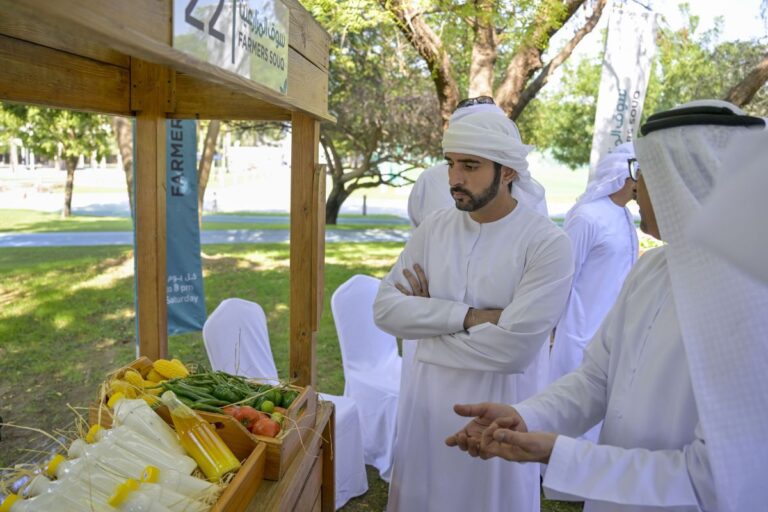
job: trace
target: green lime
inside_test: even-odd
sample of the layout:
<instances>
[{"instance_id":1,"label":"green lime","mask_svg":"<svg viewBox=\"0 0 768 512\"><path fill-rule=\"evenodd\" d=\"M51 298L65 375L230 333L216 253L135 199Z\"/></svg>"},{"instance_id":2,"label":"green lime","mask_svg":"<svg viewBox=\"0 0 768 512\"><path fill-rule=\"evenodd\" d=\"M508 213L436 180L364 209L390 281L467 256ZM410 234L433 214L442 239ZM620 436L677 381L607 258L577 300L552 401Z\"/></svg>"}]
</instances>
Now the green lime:
<instances>
[{"instance_id":1,"label":"green lime","mask_svg":"<svg viewBox=\"0 0 768 512\"><path fill-rule=\"evenodd\" d=\"M273 402L269 400L265 400L261 405L261 411L268 414L272 414L274 411L275 406Z\"/></svg>"},{"instance_id":2,"label":"green lime","mask_svg":"<svg viewBox=\"0 0 768 512\"><path fill-rule=\"evenodd\" d=\"M281 426L283 425L284 419L284 415L278 412L276 412L271 415L271 419L277 423Z\"/></svg>"}]
</instances>

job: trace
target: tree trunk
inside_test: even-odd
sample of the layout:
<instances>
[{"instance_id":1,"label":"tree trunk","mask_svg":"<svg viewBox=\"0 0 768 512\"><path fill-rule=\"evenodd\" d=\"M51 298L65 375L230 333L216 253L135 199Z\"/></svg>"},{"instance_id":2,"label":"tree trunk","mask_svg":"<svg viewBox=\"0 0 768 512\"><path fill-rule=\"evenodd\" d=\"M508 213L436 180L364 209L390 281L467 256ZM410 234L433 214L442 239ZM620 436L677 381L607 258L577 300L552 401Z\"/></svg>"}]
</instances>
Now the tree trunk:
<instances>
[{"instance_id":1,"label":"tree trunk","mask_svg":"<svg viewBox=\"0 0 768 512\"><path fill-rule=\"evenodd\" d=\"M70 156L65 159L67 176L66 179L65 190L64 207L62 211L62 218L69 218L72 214L72 207L71 209L74 178L75 171L78 161L78 157L74 156Z\"/></svg>"},{"instance_id":2,"label":"tree trunk","mask_svg":"<svg viewBox=\"0 0 768 512\"><path fill-rule=\"evenodd\" d=\"M343 203L349 196L351 192L344 189L343 183L334 183L331 191L326 201L326 224L333 225L337 224L340 209Z\"/></svg>"},{"instance_id":3,"label":"tree trunk","mask_svg":"<svg viewBox=\"0 0 768 512\"><path fill-rule=\"evenodd\" d=\"M12 140L10 144L10 160L11 172L15 172L18 166L19 161L18 158L18 147L15 141Z\"/></svg>"},{"instance_id":4,"label":"tree trunk","mask_svg":"<svg viewBox=\"0 0 768 512\"><path fill-rule=\"evenodd\" d=\"M474 40L469 75L469 88L468 97L487 96L493 96L493 89L494 67L497 56L496 50L495 29L493 25L493 13L494 3L490 0L475 0L475 4L478 11L476 18L473 24Z\"/></svg>"},{"instance_id":5,"label":"tree trunk","mask_svg":"<svg viewBox=\"0 0 768 512\"><path fill-rule=\"evenodd\" d=\"M205 191L208 183L217 141L220 132L221 124L221 120L211 120L208 125L202 153L198 168L198 219L200 227L202 227L202 217Z\"/></svg>"},{"instance_id":6,"label":"tree trunk","mask_svg":"<svg viewBox=\"0 0 768 512\"><path fill-rule=\"evenodd\" d=\"M760 63L739 83L732 88L726 95L725 100L730 102L740 107L742 107L750 102L754 96L768 80L768 54L766 54Z\"/></svg>"},{"instance_id":7,"label":"tree trunk","mask_svg":"<svg viewBox=\"0 0 768 512\"><path fill-rule=\"evenodd\" d=\"M121 117L112 117L112 126L115 133L116 140L121 157L129 199L129 206L132 219L135 219L133 191L133 135L132 124L129 119Z\"/></svg>"}]
</instances>

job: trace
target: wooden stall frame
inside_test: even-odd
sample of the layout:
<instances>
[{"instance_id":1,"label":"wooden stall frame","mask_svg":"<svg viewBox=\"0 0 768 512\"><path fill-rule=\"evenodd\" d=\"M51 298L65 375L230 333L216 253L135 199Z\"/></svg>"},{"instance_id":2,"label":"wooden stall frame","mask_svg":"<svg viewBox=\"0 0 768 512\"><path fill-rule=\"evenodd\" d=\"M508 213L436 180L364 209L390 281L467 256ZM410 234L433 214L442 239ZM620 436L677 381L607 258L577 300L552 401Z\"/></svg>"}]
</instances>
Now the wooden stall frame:
<instances>
[{"instance_id":1,"label":"wooden stall frame","mask_svg":"<svg viewBox=\"0 0 768 512\"><path fill-rule=\"evenodd\" d=\"M169 118L271 120L292 122L290 292L290 376L300 386L316 385L315 345L323 298L324 214L325 173L318 163L319 122L335 120L328 112L328 70L330 37L296 0L281 0L290 10L288 81L287 94L283 95L255 82L192 57L171 46L173 0L0 0L0 100L134 117L137 121L135 174L136 200L136 242L139 354L155 359L167 355L165 219L165 121ZM333 510L333 463L324 449L322 462L317 467L322 469L322 510ZM318 426L329 436L334 430L325 423Z\"/></svg>"}]
</instances>

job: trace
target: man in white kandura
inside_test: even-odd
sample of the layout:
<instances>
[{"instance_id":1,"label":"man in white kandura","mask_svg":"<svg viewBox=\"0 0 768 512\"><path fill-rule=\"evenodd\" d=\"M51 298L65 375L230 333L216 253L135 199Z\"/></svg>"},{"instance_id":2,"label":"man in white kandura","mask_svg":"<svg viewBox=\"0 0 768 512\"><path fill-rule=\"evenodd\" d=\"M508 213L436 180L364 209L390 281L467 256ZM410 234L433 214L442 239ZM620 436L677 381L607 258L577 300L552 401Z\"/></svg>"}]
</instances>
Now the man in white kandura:
<instances>
[{"instance_id":1,"label":"man in white kandura","mask_svg":"<svg viewBox=\"0 0 768 512\"><path fill-rule=\"evenodd\" d=\"M462 420L450 411L455 399L517 401L532 395L545 384L549 333L562 312L569 292L573 265L568 237L548 219L510 196L509 187L525 189L527 196L543 199L543 189L530 179L526 158L531 146L523 145L511 120L494 112L479 112L451 123L443 138L443 150L449 166L449 181L456 209L433 212L415 230L391 272L383 279L374 306L375 323L382 329L398 337L419 340L408 388L400 391L407 405L400 410L388 511L539 511L539 466L512 465L499 461L488 464L468 458L443 446L443 439L461 426Z\"/></svg>"},{"instance_id":2,"label":"man in white kandura","mask_svg":"<svg viewBox=\"0 0 768 512\"><path fill-rule=\"evenodd\" d=\"M423 171L418 177L411 190L408 200L408 215L413 226L417 227L431 212L441 209L454 207L454 200L450 192L448 170L448 164L443 161ZM479 112L494 112L501 115L505 115L503 110L495 104L493 98L486 96L480 96L460 101L449 120L449 125L467 115ZM529 197L523 189L515 186L512 191L513 197L545 216L548 214L544 198L536 193ZM515 137L520 140L519 133L514 125Z\"/></svg>"},{"instance_id":3,"label":"man in white kandura","mask_svg":"<svg viewBox=\"0 0 768 512\"><path fill-rule=\"evenodd\" d=\"M550 357L549 382L553 381L574 370L581 364L584 349L613 305L627 275L638 257L638 241L634 221L626 205L636 195L635 182L630 178L627 161L635 157L632 143L628 142L617 147L599 161L593 177L589 180L586 190L566 215L564 229L572 243L574 262L574 274L571 292L564 312L556 327L554 342ZM599 429L593 429L585 437L596 442Z\"/></svg>"},{"instance_id":4,"label":"man in white kandura","mask_svg":"<svg viewBox=\"0 0 768 512\"><path fill-rule=\"evenodd\" d=\"M717 180L726 179L734 171L721 165L721 158L735 142L764 127L764 120L746 115L730 103L713 100L693 102L650 117L635 145L642 173L636 186L641 215L641 229L668 244L647 252L631 271L615 305L588 346L581 367L550 385L545 391L513 407L491 403L455 406L458 414L477 417L445 442L486 458L498 456L515 461L549 462L543 486L549 498L586 500L585 511L651 511L655 510L740 512L765 509L768 498L764 477L768 468L768 393L768 287L691 243L687 229ZM599 444L573 438L604 417Z\"/></svg>"}]
</instances>

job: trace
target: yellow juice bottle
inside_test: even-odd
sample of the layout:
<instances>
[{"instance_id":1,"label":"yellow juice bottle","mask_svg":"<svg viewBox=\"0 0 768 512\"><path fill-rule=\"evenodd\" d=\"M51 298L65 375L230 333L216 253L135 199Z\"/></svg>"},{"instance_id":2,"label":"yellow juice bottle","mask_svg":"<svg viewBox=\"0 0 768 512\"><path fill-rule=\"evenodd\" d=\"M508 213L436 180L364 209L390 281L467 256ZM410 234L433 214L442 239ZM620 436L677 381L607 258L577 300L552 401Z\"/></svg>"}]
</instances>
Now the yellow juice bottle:
<instances>
[{"instance_id":1,"label":"yellow juice bottle","mask_svg":"<svg viewBox=\"0 0 768 512\"><path fill-rule=\"evenodd\" d=\"M166 391L162 396L162 401L169 409L173 423L182 445L187 452L197 463L210 482L217 482L224 475L229 472L240 468L240 463L229 448L217 433L214 427L198 415L190 408L179 400L172 391Z\"/></svg>"}]
</instances>

